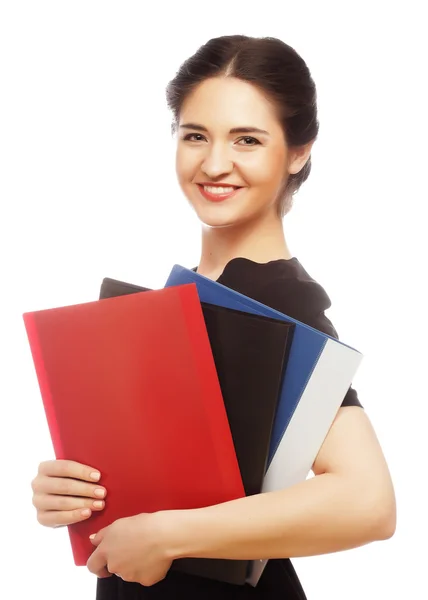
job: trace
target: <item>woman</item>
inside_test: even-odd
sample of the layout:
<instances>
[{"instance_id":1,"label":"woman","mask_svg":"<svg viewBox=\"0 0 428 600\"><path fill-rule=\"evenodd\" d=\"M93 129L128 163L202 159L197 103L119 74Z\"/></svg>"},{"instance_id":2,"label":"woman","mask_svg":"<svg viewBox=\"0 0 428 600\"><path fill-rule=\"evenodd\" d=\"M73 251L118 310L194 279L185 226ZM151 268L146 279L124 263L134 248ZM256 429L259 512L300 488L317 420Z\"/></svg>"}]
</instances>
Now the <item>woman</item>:
<instances>
[{"instance_id":1,"label":"woman","mask_svg":"<svg viewBox=\"0 0 428 600\"><path fill-rule=\"evenodd\" d=\"M181 188L202 223L202 251L198 272L337 338L336 331L324 313L331 303L323 288L311 278L288 248L281 221L291 207L293 195L307 178L311 168L311 150L318 133L316 89L304 60L291 48L277 39L226 36L210 40L185 62L167 88L167 99L174 116L173 132L177 134L176 170ZM396 512L393 486L379 443L354 389L350 388L313 466L314 477L283 491L262 494L199 510L159 512L119 520L99 533L94 531L94 552L87 565L98 577L97 599L101 600L149 598L306 598L288 557L307 556L349 549L394 535ZM106 490L97 483L96 466L86 466L67 461L42 462L32 487L40 524L57 527L90 518L92 511L103 510ZM244 559L271 558L257 587L224 584L169 571L173 559L181 557Z\"/></svg>"}]
</instances>

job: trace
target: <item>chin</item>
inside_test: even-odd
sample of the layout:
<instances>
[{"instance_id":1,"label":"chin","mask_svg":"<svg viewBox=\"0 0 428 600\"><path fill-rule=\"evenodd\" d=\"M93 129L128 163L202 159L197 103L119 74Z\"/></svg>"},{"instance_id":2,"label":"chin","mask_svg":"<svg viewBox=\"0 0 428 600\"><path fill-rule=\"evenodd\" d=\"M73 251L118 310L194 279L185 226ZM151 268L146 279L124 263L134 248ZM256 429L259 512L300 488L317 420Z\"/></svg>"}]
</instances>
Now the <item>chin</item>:
<instances>
[{"instance_id":1,"label":"chin","mask_svg":"<svg viewBox=\"0 0 428 600\"><path fill-rule=\"evenodd\" d=\"M203 210L196 210L197 217L202 224L210 228L230 228L239 226L251 220L251 215L239 214L235 211Z\"/></svg>"},{"instance_id":2,"label":"chin","mask_svg":"<svg viewBox=\"0 0 428 600\"><path fill-rule=\"evenodd\" d=\"M258 201L246 192L244 198L238 198L216 203L211 203L201 198L199 192L195 195L194 190L186 190L188 194L185 194L197 217L200 222L207 227L215 229L240 227L247 224L263 219L270 210L271 207L266 203Z\"/></svg>"},{"instance_id":3,"label":"chin","mask_svg":"<svg viewBox=\"0 0 428 600\"><path fill-rule=\"evenodd\" d=\"M245 207L237 205L217 204L208 205L205 203L201 203L193 203L193 209L200 222L207 227L215 229L235 227L241 225L253 217L250 210L245 210Z\"/></svg>"}]
</instances>

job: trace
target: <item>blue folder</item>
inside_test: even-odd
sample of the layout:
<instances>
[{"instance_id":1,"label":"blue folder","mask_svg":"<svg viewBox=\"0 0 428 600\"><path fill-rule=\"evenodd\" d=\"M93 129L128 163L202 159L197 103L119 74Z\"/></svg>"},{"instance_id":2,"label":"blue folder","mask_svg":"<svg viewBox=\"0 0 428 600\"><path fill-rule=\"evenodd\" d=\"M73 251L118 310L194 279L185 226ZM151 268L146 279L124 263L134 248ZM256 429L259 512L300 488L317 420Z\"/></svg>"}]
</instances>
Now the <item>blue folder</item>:
<instances>
[{"instance_id":1,"label":"blue folder","mask_svg":"<svg viewBox=\"0 0 428 600\"><path fill-rule=\"evenodd\" d=\"M263 492L281 490L306 479L322 444L358 369L362 359L361 353L349 346L313 328L182 266L175 265L168 278L165 287L196 283L200 301L246 312L283 320L295 324L294 335L280 395L271 441ZM262 573L267 561L253 561L251 574L248 581L251 585L256 585Z\"/></svg>"}]
</instances>

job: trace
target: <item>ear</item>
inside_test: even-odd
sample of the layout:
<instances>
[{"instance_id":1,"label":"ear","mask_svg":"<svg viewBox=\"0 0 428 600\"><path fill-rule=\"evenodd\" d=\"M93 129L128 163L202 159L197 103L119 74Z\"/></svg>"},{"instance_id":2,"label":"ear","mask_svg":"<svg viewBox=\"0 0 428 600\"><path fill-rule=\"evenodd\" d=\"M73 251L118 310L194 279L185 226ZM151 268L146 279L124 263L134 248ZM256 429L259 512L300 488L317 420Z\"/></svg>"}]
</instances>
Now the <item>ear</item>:
<instances>
[{"instance_id":1,"label":"ear","mask_svg":"<svg viewBox=\"0 0 428 600\"><path fill-rule=\"evenodd\" d=\"M289 150L288 171L290 175L300 172L309 159L311 154L313 143L314 145L315 139L307 144L297 147L293 148Z\"/></svg>"}]
</instances>

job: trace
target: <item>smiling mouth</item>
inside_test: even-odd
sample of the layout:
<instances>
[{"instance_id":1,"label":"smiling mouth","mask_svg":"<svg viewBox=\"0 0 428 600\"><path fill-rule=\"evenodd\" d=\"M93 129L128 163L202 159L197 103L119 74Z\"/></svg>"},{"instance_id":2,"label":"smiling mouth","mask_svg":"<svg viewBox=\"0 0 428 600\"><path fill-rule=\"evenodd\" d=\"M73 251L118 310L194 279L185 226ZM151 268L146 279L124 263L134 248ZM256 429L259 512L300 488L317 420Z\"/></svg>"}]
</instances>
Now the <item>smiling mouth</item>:
<instances>
[{"instance_id":1,"label":"smiling mouth","mask_svg":"<svg viewBox=\"0 0 428 600\"><path fill-rule=\"evenodd\" d=\"M199 190L202 196L206 199L212 202L220 202L230 198L236 195L243 188L235 186L208 186L200 184L197 184Z\"/></svg>"}]
</instances>

